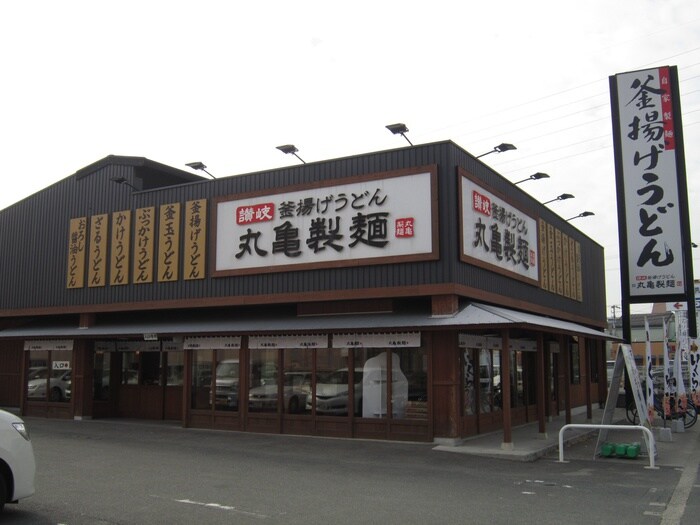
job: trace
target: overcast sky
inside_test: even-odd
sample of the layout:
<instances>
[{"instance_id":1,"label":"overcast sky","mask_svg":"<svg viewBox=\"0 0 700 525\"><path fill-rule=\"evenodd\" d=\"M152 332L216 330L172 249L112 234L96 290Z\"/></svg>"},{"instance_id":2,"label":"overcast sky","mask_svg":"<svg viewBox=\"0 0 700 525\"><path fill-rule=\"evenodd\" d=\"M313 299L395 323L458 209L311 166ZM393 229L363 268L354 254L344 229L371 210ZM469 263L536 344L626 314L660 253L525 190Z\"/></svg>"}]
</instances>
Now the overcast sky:
<instances>
[{"instance_id":1,"label":"overcast sky","mask_svg":"<svg viewBox=\"0 0 700 525\"><path fill-rule=\"evenodd\" d=\"M183 169L186 162L203 161L217 178L299 163L274 147L293 142L306 162L360 154L408 145L402 137L389 134L384 125L405 122L413 144L451 140L477 156L503 141L517 145L517 150L482 158L510 181L518 181L537 171L549 173L550 179L524 182L520 187L543 202L565 192L576 198L548 205L566 219L589 209L596 214L571 223L605 248L608 315L620 301L620 271L608 76L618 73L663 65L678 65L693 236L700 245L700 83L700 9L697 0L589 0L585 2L507 0L486 2L383 0L345 2L323 1L122 1L118 2L26 0L0 3L0 144L3 159L0 210L110 154L142 157ZM700 271L700 248L693 255L696 272Z\"/></svg>"}]
</instances>

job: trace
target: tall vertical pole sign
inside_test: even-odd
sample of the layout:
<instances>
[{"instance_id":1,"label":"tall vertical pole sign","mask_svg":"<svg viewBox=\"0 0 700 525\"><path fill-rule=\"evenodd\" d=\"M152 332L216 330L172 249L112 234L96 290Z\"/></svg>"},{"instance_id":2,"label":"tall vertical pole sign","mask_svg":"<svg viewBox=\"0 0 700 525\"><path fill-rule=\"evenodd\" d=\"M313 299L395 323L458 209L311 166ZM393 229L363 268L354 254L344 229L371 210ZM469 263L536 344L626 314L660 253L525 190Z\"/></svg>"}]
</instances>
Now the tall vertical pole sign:
<instances>
[{"instance_id":1,"label":"tall vertical pole sign","mask_svg":"<svg viewBox=\"0 0 700 525\"><path fill-rule=\"evenodd\" d=\"M631 342L630 304L638 303L688 301L689 336L697 337L693 277L689 212L677 68L673 65L613 75L610 79L621 265L623 335L624 341Z\"/></svg>"}]
</instances>

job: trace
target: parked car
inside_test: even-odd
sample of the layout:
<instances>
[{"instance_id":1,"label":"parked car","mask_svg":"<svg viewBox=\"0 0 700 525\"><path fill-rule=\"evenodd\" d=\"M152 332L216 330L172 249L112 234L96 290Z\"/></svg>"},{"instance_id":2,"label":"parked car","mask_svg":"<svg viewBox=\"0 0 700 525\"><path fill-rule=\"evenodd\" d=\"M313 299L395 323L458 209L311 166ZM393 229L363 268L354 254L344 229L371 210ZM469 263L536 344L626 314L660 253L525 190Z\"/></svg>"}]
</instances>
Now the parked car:
<instances>
[{"instance_id":1,"label":"parked car","mask_svg":"<svg viewBox=\"0 0 700 525\"><path fill-rule=\"evenodd\" d=\"M316 385L316 395L315 399L316 409L316 413L320 415L347 415L349 402L349 371L347 367L330 372L325 373L319 373ZM361 415L362 411L362 390L363 368L355 368L354 373L354 415ZM306 409L310 411L312 404L312 397L308 395Z\"/></svg>"},{"instance_id":2,"label":"parked car","mask_svg":"<svg viewBox=\"0 0 700 525\"><path fill-rule=\"evenodd\" d=\"M292 414L303 412L307 404L307 400L311 391L311 372L286 372L284 375L284 381L283 390L285 411ZM276 410L278 399L278 386L276 382L267 380L263 385L250 389L249 394L249 410L254 411L269 410Z\"/></svg>"},{"instance_id":3,"label":"parked car","mask_svg":"<svg viewBox=\"0 0 700 525\"><path fill-rule=\"evenodd\" d=\"M70 399L72 369L52 370L50 380L47 382L48 368L43 367L33 371L28 378L27 389L27 395L29 399L38 400L45 400L47 396L47 384L49 389L49 401L58 402Z\"/></svg>"},{"instance_id":4,"label":"parked car","mask_svg":"<svg viewBox=\"0 0 700 525\"><path fill-rule=\"evenodd\" d=\"M0 409L0 513L6 503L16 503L21 499L31 496L35 491L34 482L36 467L34 453L28 430L22 418Z\"/></svg>"},{"instance_id":5,"label":"parked car","mask_svg":"<svg viewBox=\"0 0 700 525\"><path fill-rule=\"evenodd\" d=\"M217 365L215 373L215 400L217 407L223 408L238 409L238 391L240 372L238 359L228 359L222 361Z\"/></svg>"}]
</instances>

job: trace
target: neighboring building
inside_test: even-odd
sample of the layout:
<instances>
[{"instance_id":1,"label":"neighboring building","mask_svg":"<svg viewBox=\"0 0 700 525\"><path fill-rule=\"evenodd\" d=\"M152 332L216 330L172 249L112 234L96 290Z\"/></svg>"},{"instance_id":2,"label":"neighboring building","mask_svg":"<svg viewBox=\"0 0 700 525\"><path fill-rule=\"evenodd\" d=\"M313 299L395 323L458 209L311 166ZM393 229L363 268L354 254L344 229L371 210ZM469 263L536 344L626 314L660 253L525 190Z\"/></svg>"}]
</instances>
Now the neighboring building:
<instances>
[{"instance_id":1,"label":"neighboring building","mask_svg":"<svg viewBox=\"0 0 700 525\"><path fill-rule=\"evenodd\" d=\"M0 279L0 405L20 408L24 415L67 418L119 417L176 420L185 426L263 432L429 441L450 440L502 428L508 444L511 426L537 420L543 432L549 415L600 402L605 398L606 319L603 247L458 146L447 141L210 180L142 158L110 156L0 212L3 275Z\"/></svg>"}]
</instances>

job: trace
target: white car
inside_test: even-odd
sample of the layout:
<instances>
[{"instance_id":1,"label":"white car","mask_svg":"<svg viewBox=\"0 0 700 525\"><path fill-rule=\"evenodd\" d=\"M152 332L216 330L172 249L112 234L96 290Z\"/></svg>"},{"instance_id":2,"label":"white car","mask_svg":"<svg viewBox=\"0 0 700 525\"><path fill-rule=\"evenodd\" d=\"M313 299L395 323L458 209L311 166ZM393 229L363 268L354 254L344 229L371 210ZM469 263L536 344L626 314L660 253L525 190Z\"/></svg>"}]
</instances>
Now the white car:
<instances>
[{"instance_id":1,"label":"white car","mask_svg":"<svg viewBox=\"0 0 700 525\"><path fill-rule=\"evenodd\" d=\"M312 375L308 372L288 372L284 374L283 396L284 394L284 409L286 413L293 414L303 413L307 403L307 398L310 394L311 390L310 381ZM265 384L257 387L251 388L249 392L249 410L254 411L276 411L278 402L278 386L274 380L270 383L266 382Z\"/></svg>"},{"instance_id":2,"label":"white car","mask_svg":"<svg viewBox=\"0 0 700 525\"><path fill-rule=\"evenodd\" d=\"M55 402L65 401L70 399L71 391L71 369L65 369L63 370L56 370L52 371L48 382L49 386L49 400ZM29 377L27 384L27 398L35 400L46 400L48 369L44 368L36 369Z\"/></svg>"},{"instance_id":3,"label":"white car","mask_svg":"<svg viewBox=\"0 0 700 525\"><path fill-rule=\"evenodd\" d=\"M349 389L349 372L347 368L343 368L332 372L319 373L316 388L316 413L320 415L348 415ZM354 371L354 415L361 415L362 411L362 390L363 368L356 368ZM306 409L310 411L312 407L312 397L308 396Z\"/></svg>"},{"instance_id":4,"label":"white car","mask_svg":"<svg viewBox=\"0 0 700 525\"><path fill-rule=\"evenodd\" d=\"M6 503L16 503L21 499L31 496L35 491L34 482L36 467L33 449L28 430L20 417L0 409L0 513Z\"/></svg>"}]
</instances>

